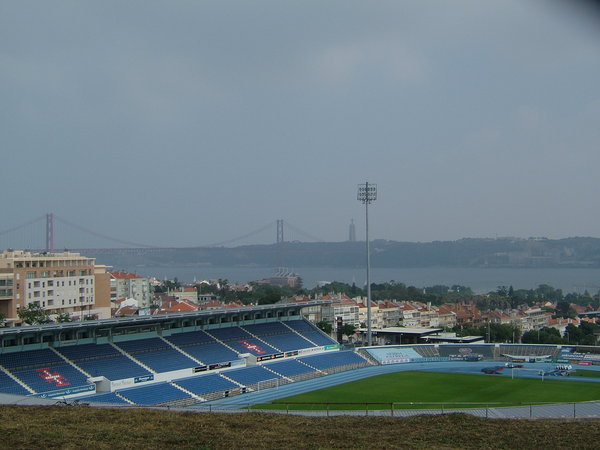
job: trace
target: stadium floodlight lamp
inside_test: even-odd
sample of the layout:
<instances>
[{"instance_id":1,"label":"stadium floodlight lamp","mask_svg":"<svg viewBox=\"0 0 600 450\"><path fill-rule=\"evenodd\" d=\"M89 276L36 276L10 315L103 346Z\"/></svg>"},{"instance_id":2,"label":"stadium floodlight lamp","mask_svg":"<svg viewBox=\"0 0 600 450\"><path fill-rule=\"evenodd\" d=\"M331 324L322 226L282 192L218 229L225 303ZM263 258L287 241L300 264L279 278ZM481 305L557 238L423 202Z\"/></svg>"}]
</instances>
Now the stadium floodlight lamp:
<instances>
[{"instance_id":1,"label":"stadium floodlight lamp","mask_svg":"<svg viewBox=\"0 0 600 450\"><path fill-rule=\"evenodd\" d=\"M364 204L369 204L377 199L377 185L375 184L366 182L366 183L358 185L358 190L357 199Z\"/></svg>"},{"instance_id":2,"label":"stadium floodlight lamp","mask_svg":"<svg viewBox=\"0 0 600 450\"><path fill-rule=\"evenodd\" d=\"M372 346L371 306L371 294L370 271L370 257L369 234L368 205L377 199L377 186L378 185L366 182L366 183L358 185L357 199L365 205L366 235L366 260L367 270L366 274L367 278L367 338L368 346Z\"/></svg>"}]
</instances>

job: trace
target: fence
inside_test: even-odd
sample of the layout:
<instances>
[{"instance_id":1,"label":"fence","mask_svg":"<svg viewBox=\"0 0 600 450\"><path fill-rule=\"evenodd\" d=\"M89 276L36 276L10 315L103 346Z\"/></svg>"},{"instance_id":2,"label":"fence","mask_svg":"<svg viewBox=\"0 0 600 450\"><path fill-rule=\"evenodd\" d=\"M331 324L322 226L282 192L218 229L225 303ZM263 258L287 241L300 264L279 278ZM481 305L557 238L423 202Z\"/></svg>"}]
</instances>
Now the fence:
<instances>
[{"instance_id":1,"label":"fence","mask_svg":"<svg viewBox=\"0 0 600 450\"><path fill-rule=\"evenodd\" d=\"M227 405L226 409L211 405L199 406L193 410L208 412L229 412L250 413L254 412L311 416L344 416L405 417L426 414L444 414L461 413L486 418L521 418L538 419L561 418L600 418L600 401L575 403L536 403L526 404L504 403L421 403L417 402L407 403L395 402L391 403L355 402L326 402L322 403L290 402L275 402L259 406L240 403Z\"/></svg>"}]
</instances>

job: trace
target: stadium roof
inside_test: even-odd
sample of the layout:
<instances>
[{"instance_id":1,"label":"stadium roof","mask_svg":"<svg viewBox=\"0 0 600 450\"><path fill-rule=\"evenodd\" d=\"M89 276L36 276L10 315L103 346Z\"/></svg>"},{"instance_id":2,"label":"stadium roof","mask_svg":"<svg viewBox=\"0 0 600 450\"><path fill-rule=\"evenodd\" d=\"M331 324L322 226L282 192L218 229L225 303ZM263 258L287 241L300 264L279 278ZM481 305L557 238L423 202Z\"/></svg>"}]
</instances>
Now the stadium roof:
<instances>
[{"instance_id":1,"label":"stadium roof","mask_svg":"<svg viewBox=\"0 0 600 450\"><path fill-rule=\"evenodd\" d=\"M167 324L174 322L181 324L191 321L202 320L219 319L219 323L233 323L236 316L254 314L254 317L244 320L251 320L256 319L256 314L267 314L263 318L278 318L282 312L284 316L299 314L301 309L312 306L327 305L332 301L315 300L301 303L282 303L253 306L244 306L237 308L226 308L172 313L156 315L147 315L84 321L79 321L28 326L0 328L0 338L8 338L26 335L31 335L88 329L88 330L156 325ZM220 320L224 318L228 320Z\"/></svg>"},{"instance_id":2,"label":"stadium roof","mask_svg":"<svg viewBox=\"0 0 600 450\"><path fill-rule=\"evenodd\" d=\"M443 331L443 328L435 328L413 327L389 327L387 328L372 328L372 332L378 334L398 334L409 335L424 336ZM365 328L361 328L357 330L361 333L367 333L368 330Z\"/></svg>"}]
</instances>

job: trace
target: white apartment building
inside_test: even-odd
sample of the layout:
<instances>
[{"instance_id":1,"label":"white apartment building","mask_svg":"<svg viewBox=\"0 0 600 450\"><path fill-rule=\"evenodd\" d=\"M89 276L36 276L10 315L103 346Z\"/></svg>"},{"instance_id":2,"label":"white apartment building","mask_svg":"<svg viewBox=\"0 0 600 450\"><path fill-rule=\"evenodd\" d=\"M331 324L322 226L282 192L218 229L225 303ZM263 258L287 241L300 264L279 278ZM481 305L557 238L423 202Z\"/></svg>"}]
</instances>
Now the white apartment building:
<instances>
[{"instance_id":1,"label":"white apartment building","mask_svg":"<svg viewBox=\"0 0 600 450\"><path fill-rule=\"evenodd\" d=\"M110 271L110 289L111 301L113 302L118 299L127 298L132 298L136 300L140 309L149 308L151 303L151 288L149 279L133 273L121 271Z\"/></svg>"}]
</instances>

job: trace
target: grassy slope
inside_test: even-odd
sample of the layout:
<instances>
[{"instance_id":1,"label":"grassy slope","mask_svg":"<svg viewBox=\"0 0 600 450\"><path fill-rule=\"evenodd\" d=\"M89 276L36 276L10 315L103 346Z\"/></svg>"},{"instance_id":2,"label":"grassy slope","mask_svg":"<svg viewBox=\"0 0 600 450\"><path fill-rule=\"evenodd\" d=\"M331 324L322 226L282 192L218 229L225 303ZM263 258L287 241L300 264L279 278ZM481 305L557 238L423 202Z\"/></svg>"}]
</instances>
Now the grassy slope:
<instances>
[{"instance_id":1,"label":"grassy slope","mask_svg":"<svg viewBox=\"0 0 600 450\"><path fill-rule=\"evenodd\" d=\"M600 439L600 420L569 421L565 420L486 420L463 415L419 416L405 419L350 417L317 418L259 414L214 414L180 413L142 409L136 410L124 410L77 407L34 407L0 406L0 434L2 438L1 448L78 448L104 449L127 448L199 448L232 449L265 448L272 449L287 448L468 448L596 448Z\"/></svg>"},{"instance_id":2,"label":"grassy slope","mask_svg":"<svg viewBox=\"0 0 600 450\"><path fill-rule=\"evenodd\" d=\"M495 375L473 375L411 371L387 374L340 385L278 400L277 403L296 402L380 402L384 403L397 402L472 402L476 403L499 402L518 403L587 401L600 399L600 383L588 383L564 380L519 378L512 379ZM259 409L265 405L260 405L255 408ZM349 409L347 405L342 409Z\"/></svg>"}]
</instances>

